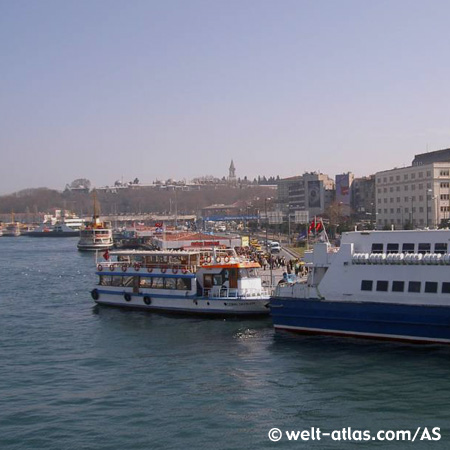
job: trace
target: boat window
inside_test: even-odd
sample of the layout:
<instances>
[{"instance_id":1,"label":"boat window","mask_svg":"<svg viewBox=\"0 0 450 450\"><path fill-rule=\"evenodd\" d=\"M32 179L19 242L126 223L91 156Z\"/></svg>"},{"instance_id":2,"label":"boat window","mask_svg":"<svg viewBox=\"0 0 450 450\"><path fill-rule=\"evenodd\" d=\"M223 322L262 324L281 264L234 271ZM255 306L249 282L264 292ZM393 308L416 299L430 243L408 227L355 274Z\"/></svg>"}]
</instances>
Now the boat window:
<instances>
[{"instance_id":1,"label":"boat window","mask_svg":"<svg viewBox=\"0 0 450 450\"><path fill-rule=\"evenodd\" d=\"M414 253L415 249L415 244L413 243L404 243L402 247L402 252L405 253L410 253L408 254Z\"/></svg>"},{"instance_id":2,"label":"boat window","mask_svg":"<svg viewBox=\"0 0 450 450\"><path fill-rule=\"evenodd\" d=\"M383 253L383 244L381 243L373 243L372 246L372 253Z\"/></svg>"},{"instance_id":3,"label":"boat window","mask_svg":"<svg viewBox=\"0 0 450 450\"><path fill-rule=\"evenodd\" d=\"M399 244L397 243L388 243L387 246L387 254L398 253L399 249Z\"/></svg>"},{"instance_id":4,"label":"boat window","mask_svg":"<svg viewBox=\"0 0 450 450\"><path fill-rule=\"evenodd\" d=\"M403 281L393 281L392 286L392 291L395 292L404 292L404 286L405 282Z\"/></svg>"},{"instance_id":5,"label":"boat window","mask_svg":"<svg viewBox=\"0 0 450 450\"><path fill-rule=\"evenodd\" d=\"M248 270L248 274L249 278L256 278L258 276L257 271L257 269L255 268L251 268L249 269Z\"/></svg>"},{"instance_id":6,"label":"boat window","mask_svg":"<svg viewBox=\"0 0 450 450\"><path fill-rule=\"evenodd\" d=\"M388 290L388 281L380 280L376 282L378 283L377 284L376 289L378 291L384 291L384 292Z\"/></svg>"},{"instance_id":7,"label":"boat window","mask_svg":"<svg viewBox=\"0 0 450 450\"><path fill-rule=\"evenodd\" d=\"M442 293L445 293L450 294L450 282L443 282L442 285Z\"/></svg>"},{"instance_id":8,"label":"boat window","mask_svg":"<svg viewBox=\"0 0 450 450\"><path fill-rule=\"evenodd\" d=\"M122 286L122 276L112 276L111 282L111 286Z\"/></svg>"},{"instance_id":9,"label":"boat window","mask_svg":"<svg viewBox=\"0 0 450 450\"><path fill-rule=\"evenodd\" d=\"M221 286L223 283L223 278L221 274L214 274L213 277L213 285L216 286Z\"/></svg>"},{"instance_id":10,"label":"boat window","mask_svg":"<svg viewBox=\"0 0 450 450\"><path fill-rule=\"evenodd\" d=\"M165 281L164 288L167 289L176 289L176 279L174 278L164 278L164 283Z\"/></svg>"},{"instance_id":11,"label":"boat window","mask_svg":"<svg viewBox=\"0 0 450 450\"><path fill-rule=\"evenodd\" d=\"M414 281L410 281L409 284L408 288L408 292L416 293L420 293L421 286L421 282Z\"/></svg>"},{"instance_id":12,"label":"boat window","mask_svg":"<svg viewBox=\"0 0 450 450\"><path fill-rule=\"evenodd\" d=\"M106 286L110 286L111 284L111 276L101 275L99 281L99 285Z\"/></svg>"},{"instance_id":13,"label":"boat window","mask_svg":"<svg viewBox=\"0 0 450 450\"><path fill-rule=\"evenodd\" d=\"M447 252L447 243L436 243L435 246L434 252L438 254L446 254Z\"/></svg>"},{"instance_id":14,"label":"boat window","mask_svg":"<svg viewBox=\"0 0 450 450\"><path fill-rule=\"evenodd\" d=\"M212 279L212 275L210 274L205 274L204 277L204 288L207 289L211 288L213 286Z\"/></svg>"},{"instance_id":15,"label":"boat window","mask_svg":"<svg viewBox=\"0 0 450 450\"><path fill-rule=\"evenodd\" d=\"M372 291L373 283L373 281L371 280L362 280L361 285L361 290L366 291Z\"/></svg>"},{"instance_id":16,"label":"boat window","mask_svg":"<svg viewBox=\"0 0 450 450\"><path fill-rule=\"evenodd\" d=\"M180 290L191 290L191 279L187 278L179 278L175 281L177 281L177 289Z\"/></svg>"},{"instance_id":17,"label":"boat window","mask_svg":"<svg viewBox=\"0 0 450 450\"><path fill-rule=\"evenodd\" d=\"M152 278L150 277L140 277L140 287L143 288L151 288L152 286Z\"/></svg>"},{"instance_id":18,"label":"boat window","mask_svg":"<svg viewBox=\"0 0 450 450\"><path fill-rule=\"evenodd\" d=\"M425 282L425 292L428 293L437 293L438 285L438 283L436 282Z\"/></svg>"},{"instance_id":19,"label":"boat window","mask_svg":"<svg viewBox=\"0 0 450 450\"><path fill-rule=\"evenodd\" d=\"M154 277L152 283L152 288L155 289L163 289L164 287L164 278L160 277Z\"/></svg>"},{"instance_id":20,"label":"boat window","mask_svg":"<svg viewBox=\"0 0 450 450\"><path fill-rule=\"evenodd\" d=\"M429 243L419 243L418 249L418 253L421 254L430 253L431 251L431 244Z\"/></svg>"},{"instance_id":21,"label":"boat window","mask_svg":"<svg viewBox=\"0 0 450 450\"><path fill-rule=\"evenodd\" d=\"M128 287L133 287L134 281L134 277L132 276L124 276L123 279L123 286Z\"/></svg>"}]
</instances>

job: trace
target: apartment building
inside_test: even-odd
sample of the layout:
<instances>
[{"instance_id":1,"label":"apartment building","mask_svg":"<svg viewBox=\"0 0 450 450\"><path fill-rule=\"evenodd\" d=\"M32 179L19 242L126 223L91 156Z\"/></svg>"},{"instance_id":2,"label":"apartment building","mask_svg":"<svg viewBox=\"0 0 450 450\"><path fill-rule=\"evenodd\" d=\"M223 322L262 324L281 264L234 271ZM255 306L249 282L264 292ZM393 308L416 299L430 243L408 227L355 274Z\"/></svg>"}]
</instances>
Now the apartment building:
<instances>
[{"instance_id":1,"label":"apartment building","mask_svg":"<svg viewBox=\"0 0 450 450\"><path fill-rule=\"evenodd\" d=\"M375 178L376 200L376 221L378 229L393 225L396 229L401 229L411 225L415 228L435 227L439 225L443 219L448 219L450 212L449 206L450 184L450 161L444 162L434 162L423 164L424 160L432 162L432 155L427 153L427 158L419 159L420 155L416 155L415 165L402 168L397 168L376 173Z\"/></svg>"}]
</instances>

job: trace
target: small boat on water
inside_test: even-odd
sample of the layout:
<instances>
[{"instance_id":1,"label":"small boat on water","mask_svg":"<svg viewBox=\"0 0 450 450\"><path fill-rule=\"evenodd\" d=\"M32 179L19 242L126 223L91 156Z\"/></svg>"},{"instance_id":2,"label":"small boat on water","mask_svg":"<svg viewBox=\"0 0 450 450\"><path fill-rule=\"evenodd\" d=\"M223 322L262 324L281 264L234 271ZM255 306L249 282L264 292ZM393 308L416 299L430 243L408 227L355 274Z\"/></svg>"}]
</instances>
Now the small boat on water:
<instances>
[{"instance_id":1,"label":"small boat on water","mask_svg":"<svg viewBox=\"0 0 450 450\"><path fill-rule=\"evenodd\" d=\"M235 316L268 315L269 292L264 288L257 272L259 264L238 257L234 249L215 249L208 251L137 251L128 250L105 252L103 259L97 254L96 271L98 278L98 285L91 292L92 297L97 304L131 308L137 308L153 311Z\"/></svg>"},{"instance_id":2,"label":"small boat on water","mask_svg":"<svg viewBox=\"0 0 450 450\"><path fill-rule=\"evenodd\" d=\"M113 238L113 230L110 222L102 221L100 220L96 195L94 190L93 196L94 206L93 220L83 225L79 233L80 239L77 245L78 250L83 251L91 251L111 249L114 243Z\"/></svg>"},{"instance_id":3,"label":"small boat on water","mask_svg":"<svg viewBox=\"0 0 450 450\"><path fill-rule=\"evenodd\" d=\"M2 236L5 237L17 237L21 235L22 233L21 228L21 224L18 222L11 222L5 224L2 231Z\"/></svg>"},{"instance_id":4,"label":"small boat on water","mask_svg":"<svg viewBox=\"0 0 450 450\"><path fill-rule=\"evenodd\" d=\"M343 233L340 248L334 248L327 242L315 244L313 251L305 253L305 261L309 271L307 279L303 282L279 284L269 304L275 329L308 334L324 334L417 342L450 343L450 230L426 230L421 231L366 231Z\"/></svg>"},{"instance_id":5,"label":"small boat on water","mask_svg":"<svg viewBox=\"0 0 450 450\"><path fill-rule=\"evenodd\" d=\"M57 223L53 225L45 223L35 229L24 234L25 235L31 237L75 237L80 235L80 232L71 228L63 223Z\"/></svg>"}]
</instances>

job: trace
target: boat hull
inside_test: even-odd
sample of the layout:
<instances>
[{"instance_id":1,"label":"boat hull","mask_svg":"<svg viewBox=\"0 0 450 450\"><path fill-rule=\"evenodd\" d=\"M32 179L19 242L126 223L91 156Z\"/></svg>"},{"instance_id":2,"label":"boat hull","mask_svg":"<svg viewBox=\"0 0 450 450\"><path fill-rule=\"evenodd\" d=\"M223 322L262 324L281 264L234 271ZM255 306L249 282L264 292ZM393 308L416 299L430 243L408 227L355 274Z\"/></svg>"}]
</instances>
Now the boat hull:
<instances>
[{"instance_id":1,"label":"boat hull","mask_svg":"<svg viewBox=\"0 0 450 450\"><path fill-rule=\"evenodd\" d=\"M147 294L143 293L135 294L129 294L129 301L125 300L126 292L113 292L108 290L96 289L96 294L92 296L97 304L111 306L133 309L144 309L149 311L186 314L203 315L230 316L261 316L269 314L269 297L265 298L209 298L199 297L195 295L169 295Z\"/></svg>"},{"instance_id":2,"label":"boat hull","mask_svg":"<svg viewBox=\"0 0 450 450\"><path fill-rule=\"evenodd\" d=\"M422 343L443 343L450 344L450 307L414 305L362 302L326 301L314 299L305 299L276 297L271 299L270 304L272 318L275 329L306 334L324 334L386 340L395 340Z\"/></svg>"}]
</instances>

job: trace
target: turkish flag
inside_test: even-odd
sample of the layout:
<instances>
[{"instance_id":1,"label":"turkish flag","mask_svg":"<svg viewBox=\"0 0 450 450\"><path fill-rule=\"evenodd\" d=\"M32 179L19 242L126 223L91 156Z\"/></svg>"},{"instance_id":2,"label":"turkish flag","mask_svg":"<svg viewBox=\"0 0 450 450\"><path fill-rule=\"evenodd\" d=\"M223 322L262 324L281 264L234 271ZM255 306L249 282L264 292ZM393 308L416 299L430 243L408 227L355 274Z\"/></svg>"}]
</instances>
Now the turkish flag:
<instances>
[{"instance_id":1,"label":"turkish flag","mask_svg":"<svg viewBox=\"0 0 450 450\"><path fill-rule=\"evenodd\" d=\"M109 260L109 253L108 249L104 252L103 256L105 260Z\"/></svg>"}]
</instances>

